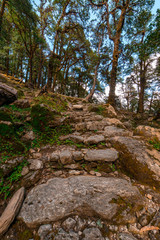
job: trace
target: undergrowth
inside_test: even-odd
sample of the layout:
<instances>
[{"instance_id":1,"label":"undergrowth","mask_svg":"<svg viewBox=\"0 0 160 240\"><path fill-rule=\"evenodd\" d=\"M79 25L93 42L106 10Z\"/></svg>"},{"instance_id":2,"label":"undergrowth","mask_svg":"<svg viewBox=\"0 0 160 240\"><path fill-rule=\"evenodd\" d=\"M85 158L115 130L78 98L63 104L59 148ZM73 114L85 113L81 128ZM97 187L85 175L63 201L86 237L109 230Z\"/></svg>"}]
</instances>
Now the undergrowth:
<instances>
[{"instance_id":1,"label":"undergrowth","mask_svg":"<svg viewBox=\"0 0 160 240\"><path fill-rule=\"evenodd\" d=\"M21 178L21 174L23 167L27 165L28 163L25 159L23 162L18 165L18 166L14 168L11 174L7 178L3 178L2 176L0 183L0 196L2 196L5 200L10 195L12 186L13 184L19 182L20 178Z\"/></svg>"},{"instance_id":2,"label":"undergrowth","mask_svg":"<svg viewBox=\"0 0 160 240\"><path fill-rule=\"evenodd\" d=\"M159 151L160 151L160 141L155 138L154 140L150 140L149 142L153 147L155 149Z\"/></svg>"}]
</instances>

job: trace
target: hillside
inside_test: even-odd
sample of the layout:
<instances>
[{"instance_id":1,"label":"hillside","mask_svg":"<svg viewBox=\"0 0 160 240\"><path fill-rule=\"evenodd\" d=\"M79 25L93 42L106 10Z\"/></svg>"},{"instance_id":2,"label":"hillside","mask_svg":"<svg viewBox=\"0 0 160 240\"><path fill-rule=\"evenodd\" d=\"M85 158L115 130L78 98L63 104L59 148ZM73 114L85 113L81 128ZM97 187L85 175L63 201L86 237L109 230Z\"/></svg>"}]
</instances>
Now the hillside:
<instances>
[{"instance_id":1,"label":"hillside","mask_svg":"<svg viewBox=\"0 0 160 240\"><path fill-rule=\"evenodd\" d=\"M2 240L53 240L133 240L137 239L146 240L160 239L160 190L160 120L153 117L141 119L139 115L121 110L116 111L110 104L101 104L89 103L82 99L28 88L18 79L0 74L0 93L2 105L0 109L0 173L1 177L0 188L1 199L0 204L0 232ZM10 103L5 98L8 94ZM13 96L9 91L14 92ZM8 90L3 89L8 86Z\"/></svg>"}]
</instances>

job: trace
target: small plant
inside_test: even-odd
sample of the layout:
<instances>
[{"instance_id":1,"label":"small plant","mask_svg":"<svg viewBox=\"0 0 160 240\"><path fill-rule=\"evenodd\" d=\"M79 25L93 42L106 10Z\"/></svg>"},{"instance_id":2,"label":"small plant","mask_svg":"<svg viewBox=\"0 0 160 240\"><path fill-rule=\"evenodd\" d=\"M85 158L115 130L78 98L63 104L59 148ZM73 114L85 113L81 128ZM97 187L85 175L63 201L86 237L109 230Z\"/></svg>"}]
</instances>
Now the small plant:
<instances>
[{"instance_id":1,"label":"small plant","mask_svg":"<svg viewBox=\"0 0 160 240\"><path fill-rule=\"evenodd\" d=\"M4 181L4 178L1 179L0 184L0 195L3 195L5 200L6 198L7 200L7 198L10 194L10 190L12 186L13 183L18 182L21 177L21 172L24 166L26 166L28 163L25 159L21 164L14 168L13 171L9 177L7 177Z\"/></svg>"},{"instance_id":2,"label":"small plant","mask_svg":"<svg viewBox=\"0 0 160 240\"><path fill-rule=\"evenodd\" d=\"M109 166L114 173L116 170L116 168L114 164L113 163L109 165Z\"/></svg>"},{"instance_id":3,"label":"small plant","mask_svg":"<svg viewBox=\"0 0 160 240\"><path fill-rule=\"evenodd\" d=\"M104 142L99 143L103 146L105 146L107 144Z\"/></svg>"},{"instance_id":4,"label":"small plant","mask_svg":"<svg viewBox=\"0 0 160 240\"><path fill-rule=\"evenodd\" d=\"M149 142L153 147L155 149L159 151L160 151L160 141L155 138L154 140L150 140Z\"/></svg>"}]
</instances>

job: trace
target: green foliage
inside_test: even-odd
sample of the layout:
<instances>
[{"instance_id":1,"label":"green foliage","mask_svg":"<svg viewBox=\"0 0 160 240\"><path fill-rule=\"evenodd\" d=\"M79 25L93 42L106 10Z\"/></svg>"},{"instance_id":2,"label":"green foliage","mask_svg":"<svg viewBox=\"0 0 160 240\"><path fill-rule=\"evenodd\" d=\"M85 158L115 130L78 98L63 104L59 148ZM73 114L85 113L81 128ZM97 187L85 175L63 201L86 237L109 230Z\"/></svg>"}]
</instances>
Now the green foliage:
<instances>
[{"instance_id":1,"label":"green foliage","mask_svg":"<svg viewBox=\"0 0 160 240\"><path fill-rule=\"evenodd\" d=\"M46 94L48 95L44 95L34 98L34 102L37 104L44 104L50 107L56 111L57 113L65 111L67 107L67 102L63 99L61 99L60 95L58 96L55 94Z\"/></svg>"},{"instance_id":2,"label":"green foliage","mask_svg":"<svg viewBox=\"0 0 160 240\"><path fill-rule=\"evenodd\" d=\"M0 185L0 196L3 196L5 200L9 196L11 192L11 188L13 184L19 181L21 177L21 172L24 166L26 166L28 164L26 160L23 161L23 162L13 169L13 170L10 176L5 179L3 178L1 178Z\"/></svg>"},{"instance_id":3,"label":"green foliage","mask_svg":"<svg viewBox=\"0 0 160 240\"><path fill-rule=\"evenodd\" d=\"M37 104L33 106L31 110L31 114L32 124L33 128L34 128L38 131L46 131L46 129L49 123L50 122L54 119L55 115L55 113L54 113L46 107L39 104Z\"/></svg>"},{"instance_id":4,"label":"green foliage","mask_svg":"<svg viewBox=\"0 0 160 240\"><path fill-rule=\"evenodd\" d=\"M59 140L60 135L67 135L73 132L70 125L63 125L56 127L53 129L47 127L46 126L45 131L41 132L34 129L35 135L36 133L36 138L33 140L32 145L33 148L38 147L45 144L49 144L54 145L52 144L57 144L59 145L63 143ZM71 144L71 141L68 140L67 144Z\"/></svg>"},{"instance_id":5,"label":"green foliage","mask_svg":"<svg viewBox=\"0 0 160 240\"><path fill-rule=\"evenodd\" d=\"M149 141L149 142L153 147L154 148L159 151L160 151L160 141L156 139L152 140Z\"/></svg>"}]
</instances>

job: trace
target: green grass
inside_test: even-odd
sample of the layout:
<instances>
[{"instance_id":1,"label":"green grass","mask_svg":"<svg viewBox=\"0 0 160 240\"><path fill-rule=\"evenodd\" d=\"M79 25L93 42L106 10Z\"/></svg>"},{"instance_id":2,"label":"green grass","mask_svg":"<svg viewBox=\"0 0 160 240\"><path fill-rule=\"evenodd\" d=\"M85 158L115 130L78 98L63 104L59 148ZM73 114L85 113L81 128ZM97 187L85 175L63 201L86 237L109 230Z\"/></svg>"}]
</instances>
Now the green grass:
<instances>
[{"instance_id":1,"label":"green grass","mask_svg":"<svg viewBox=\"0 0 160 240\"><path fill-rule=\"evenodd\" d=\"M26 166L28 164L26 160L23 161L23 162L13 169L13 170L11 174L11 175L4 179L3 177L1 178L0 185L0 196L2 196L5 200L10 195L11 191L12 185L20 180L21 176L21 172L24 166Z\"/></svg>"},{"instance_id":2,"label":"green grass","mask_svg":"<svg viewBox=\"0 0 160 240\"><path fill-rule=\"evenodd\" d=\"M160 141L156 139L152 140L149 141L149 142L153 147L155 149L159 151L160 151Z\"/></svg>"}]
</instances>

